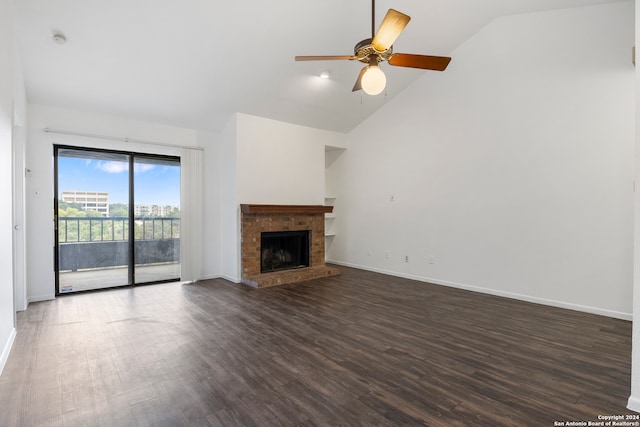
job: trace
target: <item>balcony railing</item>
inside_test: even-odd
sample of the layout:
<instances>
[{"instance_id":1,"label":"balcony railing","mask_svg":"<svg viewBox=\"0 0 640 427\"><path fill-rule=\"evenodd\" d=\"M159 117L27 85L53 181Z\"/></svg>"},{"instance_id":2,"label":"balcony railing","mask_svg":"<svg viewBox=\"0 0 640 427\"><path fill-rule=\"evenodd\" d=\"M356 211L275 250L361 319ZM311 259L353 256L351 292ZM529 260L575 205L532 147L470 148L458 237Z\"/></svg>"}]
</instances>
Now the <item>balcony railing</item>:
<instances>
[{"instance_id":1,"label":"balcony railing","mask_svg":"<svg viewBox=\"0 0 640 427\"><path fill-rule=\"evenodd\" d=\"M59 267L61 271L76 271L80 269L88 269L127 266L129 257L129 219L125 217L58 217ZM136 265L144 265L166 263L175 263L180 261L180 218L146 217L134 217L134 235L135 261Z\"/></svg>"},{"instance_id":2,"label":"balcony railing","mask_svg":"<svg viewBox=\"0 0 640 427\"><path fill-rule=\"evenodd\" d=\"M129 219L125 217L58 217L58 240L60 244L69 243L129 240ZM136 240L180 239L180 218L146 217L134 217L134 235Z\"/></svg>"}]
</instances>

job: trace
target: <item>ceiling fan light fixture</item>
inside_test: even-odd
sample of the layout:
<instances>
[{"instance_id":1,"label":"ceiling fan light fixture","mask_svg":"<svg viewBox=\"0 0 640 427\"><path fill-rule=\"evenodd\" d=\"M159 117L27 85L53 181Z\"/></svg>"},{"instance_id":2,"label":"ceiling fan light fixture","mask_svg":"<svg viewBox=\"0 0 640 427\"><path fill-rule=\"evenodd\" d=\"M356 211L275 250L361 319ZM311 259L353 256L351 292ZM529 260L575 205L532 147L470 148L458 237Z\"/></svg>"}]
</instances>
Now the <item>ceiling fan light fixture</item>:
<instances>
[{"instance_id":1,"label":"ceiling fan light fixture","mask_svg":"<svg viewBox=\"0 0 640 427\"><path fill-rule=\"evenodd\" d=\"M362 89L366 94L371 95L378 95L385 89L386 85L386 77L384 73L377 64L375 65L369 65L364 68L366 68L362 76L361 83Z\"/></svg>"}]
</instances>

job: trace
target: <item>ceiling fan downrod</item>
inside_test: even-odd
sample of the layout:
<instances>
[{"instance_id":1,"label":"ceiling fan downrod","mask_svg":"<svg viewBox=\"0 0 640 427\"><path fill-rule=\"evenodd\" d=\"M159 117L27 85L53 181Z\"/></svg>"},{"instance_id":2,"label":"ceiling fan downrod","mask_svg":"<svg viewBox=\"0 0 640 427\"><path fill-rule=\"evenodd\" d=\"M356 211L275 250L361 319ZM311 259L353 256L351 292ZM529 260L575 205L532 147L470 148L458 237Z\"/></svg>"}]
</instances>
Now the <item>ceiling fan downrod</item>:
<instances>
[{"instance_id":1,"label":"ceiling fan downrod","mask_svg":"<svg viewBox=\"0 0 640 427\"><path fill-rule=\"evenodd\" d=\"M371 38L373 39L375 36L375 0L372 0L372 11L371 30Z\"/></svg>"}]
</instances>

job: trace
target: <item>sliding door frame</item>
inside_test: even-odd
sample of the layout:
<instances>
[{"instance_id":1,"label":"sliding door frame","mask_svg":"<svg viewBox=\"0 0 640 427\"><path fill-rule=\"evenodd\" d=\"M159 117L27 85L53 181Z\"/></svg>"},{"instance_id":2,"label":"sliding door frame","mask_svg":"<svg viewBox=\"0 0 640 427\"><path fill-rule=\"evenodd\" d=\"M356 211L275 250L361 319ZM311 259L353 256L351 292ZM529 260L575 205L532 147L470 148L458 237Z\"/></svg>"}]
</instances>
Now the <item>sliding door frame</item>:
<instances>
[{"instance_id":1,"label":"sliding door frame","mask_svg":"<svg viewBox=\"0 0 640 427\"><path fill-rule=\"evenodd\" d=\"M128 273L128 284L113 287L96 289L94 290L110 289L146 285L179 281L180 277L149 282L140 283L136 283L135 278L135 203L135 193L134 166L136 158L156 159L161 160L174 161L180 164L181 158L176 156L98 148L67 145L58 144L54 144L54 227L54 258L55 296L68 295L68 293L60 293L60 273L58 220L59 195L58 180L58 163L59 151L67 149L77 151L84 151L90 153L102 153L128 156L128 160L129 168L128 172L129 208L128 218L129 222L128 239L129 256ZM91 292L91 290L78 292Z\"/></svg>"}]
</instances>

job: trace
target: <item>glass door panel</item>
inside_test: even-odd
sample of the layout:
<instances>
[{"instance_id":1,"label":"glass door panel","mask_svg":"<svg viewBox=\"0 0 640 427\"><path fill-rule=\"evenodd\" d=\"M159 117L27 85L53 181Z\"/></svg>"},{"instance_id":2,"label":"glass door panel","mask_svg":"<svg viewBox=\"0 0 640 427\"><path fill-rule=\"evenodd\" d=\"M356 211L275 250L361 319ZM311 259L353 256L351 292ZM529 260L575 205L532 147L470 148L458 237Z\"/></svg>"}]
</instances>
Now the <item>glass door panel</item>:
<instances>
[{"instance_id":1,"label":"glass door panel","mask_svg":"<svg viewBox=\"0 0 640 427\"><path fill-rule=\"evenodd\" d=\"M135 280L136 284L173 280L178 280L180 275L180 162L178 158L155 157L135 154L133 162L134 196L135 204L134 225Z\"/></svg>"},{"instance_id":2,"label":"glass door panel","mask_svg":"<svg viewBox=\"0 0 640 427\"><path fill-rule=\"evenodd\" d=\"M130 262L129 215L129 155L123 154L56 147L56 181L57 201L56 224L56 253L57 289L58 293L65 293L127 285L130 281L129 266Z\"/></svg>"}]
</instances>

